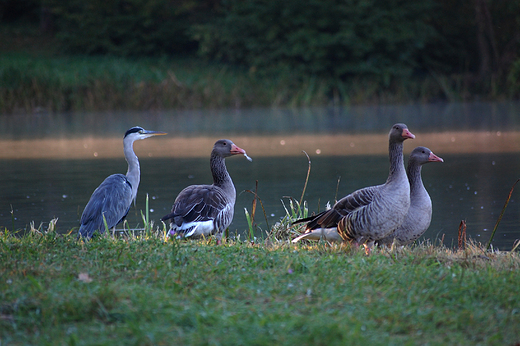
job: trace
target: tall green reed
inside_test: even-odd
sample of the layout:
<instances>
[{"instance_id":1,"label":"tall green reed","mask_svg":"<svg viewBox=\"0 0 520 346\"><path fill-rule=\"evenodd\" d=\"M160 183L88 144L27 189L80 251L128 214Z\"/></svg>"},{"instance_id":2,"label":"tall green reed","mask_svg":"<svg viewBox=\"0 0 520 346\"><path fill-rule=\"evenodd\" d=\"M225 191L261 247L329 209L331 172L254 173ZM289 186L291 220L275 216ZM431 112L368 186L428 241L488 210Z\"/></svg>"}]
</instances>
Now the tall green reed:
<instances>
[{"instance_id":1,"label":"tall green reed","mask_svg":"<svg viewBox=\"0 0 520 346\"><path fill-rule=\"evenodd\" d=\"M466 100L468 95L476 94L483 95L489 94L487 98L500 97L511 97L505 86L499 83L483 82L482 90L470 90L467 83L462 83L459 76L426 75L419 77L396 80L386 84L368 77L359 76L346 79L305 76L289 72L272 75L253 73L245 68L195 59L168 59L99 57L87 56L37 56L19 53L0 54L0 111L4 113L43 110L58 112L65 111L138 110L163 109L232 108L260 106L292 107L378 103L396 103L444 99L451 100ZM487 84L499 86L491 89Z\"/></svg>"}]
</instances>

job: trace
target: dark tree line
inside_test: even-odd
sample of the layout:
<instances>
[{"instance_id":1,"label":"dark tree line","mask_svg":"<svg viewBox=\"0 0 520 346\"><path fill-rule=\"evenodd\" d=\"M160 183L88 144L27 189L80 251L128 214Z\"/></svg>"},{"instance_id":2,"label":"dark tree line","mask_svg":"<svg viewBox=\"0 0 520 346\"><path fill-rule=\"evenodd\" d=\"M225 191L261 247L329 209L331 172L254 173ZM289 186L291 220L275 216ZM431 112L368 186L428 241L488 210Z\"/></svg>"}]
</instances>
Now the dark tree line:
<instances>
[{"instance_id":1,"label":"dark tree line","mask_svg":"<svg viewBox=\"0 0 520 346\"><path fill-rule=\"evenodd\" d=\"M173 56L195 54L208 59L223 61L246 66L250 71L273 72L287 71L299 75L315 75L321 77L344 78L352 76L370 76L385 81L397 76L402 77L432 73L465 75L480 78L492 75L505 77L520 74L520 1L502 0L473 0L463 1L441 0L285 0L67 0L0 0L0 19L3 23L38 22L43 30L52 32L65 52L77 54L108 54L120 56Z\"/></svg>"}]
</instances>

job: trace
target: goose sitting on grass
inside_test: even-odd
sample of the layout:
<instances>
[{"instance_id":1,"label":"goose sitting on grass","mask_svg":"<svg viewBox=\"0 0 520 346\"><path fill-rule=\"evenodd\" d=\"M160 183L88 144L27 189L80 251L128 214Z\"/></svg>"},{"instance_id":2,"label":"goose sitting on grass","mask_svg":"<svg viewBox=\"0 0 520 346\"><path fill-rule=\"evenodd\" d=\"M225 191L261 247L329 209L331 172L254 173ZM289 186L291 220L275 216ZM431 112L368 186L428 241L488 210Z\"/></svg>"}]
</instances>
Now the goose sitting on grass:
<instances>
[{"instance_id":1,"label":"goose sitting on grass","mask_svg":"<svg viewBox=\"0 0 520 346\"><path fill-rule=\"evenodd\" d=\"M389 133L389 148L390 168L387 181L381 185L367 187L356 191L339 200L331 209L304 219L297 220L295 224L307 222L305 233L292 241L297 242L302 239L319 239L323 236L327 239L334 240L338 239L337 233L344 242L351 242L364 245L368 252L374 242L387 236L403 222L410 206L410 188L403 162L403 142L407 139L412 139L416 137L408 130L407 125L398 123L393 125Z\"/></svg>"}]
</instances>

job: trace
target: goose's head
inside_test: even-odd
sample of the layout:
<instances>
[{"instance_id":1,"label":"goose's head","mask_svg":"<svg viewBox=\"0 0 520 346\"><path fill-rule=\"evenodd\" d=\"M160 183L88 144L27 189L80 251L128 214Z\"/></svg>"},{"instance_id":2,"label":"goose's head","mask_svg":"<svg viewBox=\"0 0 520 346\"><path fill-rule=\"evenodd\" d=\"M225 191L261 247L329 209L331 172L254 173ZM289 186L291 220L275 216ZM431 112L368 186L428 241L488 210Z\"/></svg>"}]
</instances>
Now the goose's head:
<instances>
[{"instance_id":1,"label":"goose's head","mask_svg":"<svg viewBox=\"0 0 520 346\"><path fill-rule=\"evenodd\" d=\"M390 141L395 142L402 142L407 139L414 139L415 135L410 132L405 124L401 123L398 123L393 125L391 131L390 129L389 137Z\"/></svg>"}]
</instances>

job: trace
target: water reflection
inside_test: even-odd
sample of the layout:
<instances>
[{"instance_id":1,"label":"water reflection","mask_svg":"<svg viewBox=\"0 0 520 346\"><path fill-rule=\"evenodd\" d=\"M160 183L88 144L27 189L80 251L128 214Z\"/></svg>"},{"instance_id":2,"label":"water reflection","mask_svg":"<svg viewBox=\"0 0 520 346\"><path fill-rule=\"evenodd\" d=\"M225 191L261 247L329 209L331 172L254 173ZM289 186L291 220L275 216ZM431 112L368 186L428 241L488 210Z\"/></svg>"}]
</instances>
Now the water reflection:
<instances>
[{"instance_id":1,"label":"water reflection","mask_svg":"<svg viewBox=\"0 0 520 346\"><path fill-rule=\"evenodd\" d=\"M171 135L186 137L195 136L213 136L217 134L225 134L229 136L251 135L308 134L378 133L385 132L395 122L404 122L411 128L425 132L454 131L520 131L520 101L516 102L494 102L450 103L394 105L354 106L335 108L274 109L268 108L263 109L197 110L186 111L124 112L54 114L50 113L24 114L0 117L0 134L3 139L49 138L118 137L130 127L137 124L146 128L169 131Z\"/></svg>"},{"instance_id":2,"label":"water reflection","mask_svg":"<svg viewBox=\"0 0 520 346\"><path fill-rule=\"evenodd\" d=\"M433 200L434 215L431 226L425 236L431 239L444 237L446 245L455 244L459 222L466 219L468 235L483 242L487 241L511 187L518 177L520 169L520 130L516 117L520 108L518 103L490 104L477 103L421 106L351 107L347 113L333 109L172 112L115 114L98 116L81 114L53 115L49 114L0 117L1 146L0 185L0 227L26 228L32 220L38 225L58 216L58 230L64 232L78 226L81 213L92 192L107 175L114 173L125 173L127 167L122 154L122 134L131 126L138 124L150 129L170 132L169 136L152 141L138 141L134 147L141 160L142 178L136 207L131 209L128 220L131 226L142 225L141 210L144 210L146 193L150 196L151 218L157 221L168 212L177 193L188 185L211 182L208 155L216 138L229 137L255 159L250 163L242 156L227 159L228 169L236 185L238 194L232 231L247 229L243 208L251 209L252 195L241 191L254 190L256 181L270 224L280 219L285 214L281 202L285 195L300 198L307 170L307 160L300 150L306 150L312 158L311 176L305 196L311 212L323 209L326 203L364 186L383 183L388 173L387 143L386 132L395 119L406 122L417 138L404 144L407 153L417 145L426 145L445 160L444 164L426 165L423 170L423 180ZM510 249L520 234L518 227L520 211L515 192L492 244L502 249ZM40 119L36 123L22 124L25 118ZM259 219L261 228L266 229L265 221Z\"/></svg>"}]
</instances>

